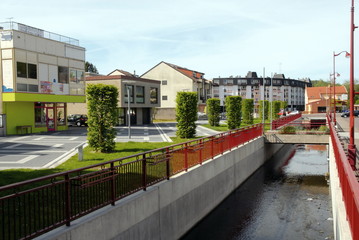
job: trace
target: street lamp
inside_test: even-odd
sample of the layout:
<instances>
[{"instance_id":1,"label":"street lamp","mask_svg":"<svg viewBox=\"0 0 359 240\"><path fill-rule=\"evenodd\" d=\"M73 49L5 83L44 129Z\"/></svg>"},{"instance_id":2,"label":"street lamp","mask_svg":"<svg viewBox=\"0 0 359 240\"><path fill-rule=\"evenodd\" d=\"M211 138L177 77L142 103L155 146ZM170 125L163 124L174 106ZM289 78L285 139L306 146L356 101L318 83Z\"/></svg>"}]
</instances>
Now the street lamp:
<instances>
[{"instance_id":1,"label":"street lamp","mask_svg":"<svg viewBox=\"0 0 359 240\"><path fill-rule=\"evenodd\" d=\"M342 51L338 53L333 52L333 75L332 73L333 79L333 90L334 94L333 92L334 106L334 125L336 125L336 90L335 92L336 88L336 84L335 79L336 81L336 75L339 76L339 75L340 74L336 73L335 68L335 57L336 57L345 52L345 57L350 57L350 53L346 51Z\"/></svg>"},{"instance_id":2,"label":"street lamp","mask_svg":"<svg viewBox=\"0 0 359 240\"><path fill-rule=\"evenodd\" d=\"M127 111L128 127L128 138L131 139L131 124L130 107L130 86L126 84L131 84L135 83L135 81L125 80L126 81L122 81L125 85L127 93L128 111Z\"/></svg>"},{"instance_id":3,"label":"street lamp","mask_svg":"<svg viewBox=\"0 0 359 240\"><path fill-rule=\"evenodd\" d=\"M350 126L349 137L348 154L349 162L353 170L357 167L355 167L356 153L356 149L354 139L354 34L355 28L357 28L354 23L354 0L352 0L351 3L351 13L350 34L350 85Z\"/></svg>"}]
</instances>

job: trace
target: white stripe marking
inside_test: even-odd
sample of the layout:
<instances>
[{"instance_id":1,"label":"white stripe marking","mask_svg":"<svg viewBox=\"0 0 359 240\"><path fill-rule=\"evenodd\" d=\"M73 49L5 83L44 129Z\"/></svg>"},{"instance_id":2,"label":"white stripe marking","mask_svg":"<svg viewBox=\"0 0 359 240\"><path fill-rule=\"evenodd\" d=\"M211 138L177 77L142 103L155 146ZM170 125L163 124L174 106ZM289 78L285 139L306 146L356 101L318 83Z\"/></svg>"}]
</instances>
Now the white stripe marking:
<instances>
[{"instance_id":1,"label":"white stripe marking","mask_svg":"<svg viewBox=\"0 0 359 240\"><path fill-rule=\"evenodd\" d=\"M14 144L6 147L3 148L6 149L12 149L21 145L23 144Z\"/></svg>"}]
</instances>

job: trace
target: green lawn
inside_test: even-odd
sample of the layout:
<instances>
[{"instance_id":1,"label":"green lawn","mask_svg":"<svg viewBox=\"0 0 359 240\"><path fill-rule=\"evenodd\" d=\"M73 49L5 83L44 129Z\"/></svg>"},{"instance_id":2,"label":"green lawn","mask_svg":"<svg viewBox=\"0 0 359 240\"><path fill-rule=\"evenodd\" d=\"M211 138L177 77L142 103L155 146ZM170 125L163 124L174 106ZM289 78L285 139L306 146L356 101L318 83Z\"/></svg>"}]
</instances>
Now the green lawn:
<instances>
[{"instance_id":1,"label":"green lawn","mask_svg":"<svg viewBox=\"0 0 359 240\"><path fill-rule=\"evenodd\" d=\"M78 160L78 156L77 154L62 164L55 168L49 169L41 169L37 170L31 169L16 169L4 170L0 171L0 186L4 186L9 184L27 180L52 174L66 171L100 163L128 156L147 151L168 146L179 143L189 141L194 139L188 139L172 138L173 142L172 143L166 142L152 143L154 142L138 142L116 143L116 147L114 152L110 153L101 153L92 151L92 149L88 147L84 148L84 160L80 161Z\"/></svg>"},{"instance_id":2,"label":"green lawn","mask_svg":"<svg viewBox=\"0 0 359 240\"><path fill-rule=\"evenodd\" d=\"M214 127L216 126L211 126L208 124L204 124L200 126L206 127L213 130L218 131L227 131L229 130L227 124L220 124L220 126ZM252 124L255 124L262 123L262 119L256 118L255 120L254 118L254 123ZM269 130L270 128L269 124L266 124L265 126L265 130ZM241 123L241 127L243 127L248 126L248 125ZM265 123L269 123L271 121L267 120L266 119Z\"/></svg>"}]
</instances>

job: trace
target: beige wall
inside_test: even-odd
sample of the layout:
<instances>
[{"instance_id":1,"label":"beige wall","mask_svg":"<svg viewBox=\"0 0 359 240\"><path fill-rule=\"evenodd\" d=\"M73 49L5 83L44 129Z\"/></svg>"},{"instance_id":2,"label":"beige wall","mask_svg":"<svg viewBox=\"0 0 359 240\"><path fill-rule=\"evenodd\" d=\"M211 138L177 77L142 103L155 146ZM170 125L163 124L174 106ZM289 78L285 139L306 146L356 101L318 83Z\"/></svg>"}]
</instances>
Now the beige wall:
<instances>
[{"instance_id":1,"label":"beige wall","mask_svg":"<svg viewBox=\"0 0 359 240\"><path fill-rule=\"evenodd\" d=\"M176 104L176 98L177 92L182 91L197 91L197 86L193 84L193 80L184 75L178 71L174 69L165 63L162 62L157 66L146 73L141 77L150 79L159 80L167 80L167 85L161 85L161 108L175 108ZM167 96L167 100L162 100L162 96Z\"/></svg>"}]
</instances>

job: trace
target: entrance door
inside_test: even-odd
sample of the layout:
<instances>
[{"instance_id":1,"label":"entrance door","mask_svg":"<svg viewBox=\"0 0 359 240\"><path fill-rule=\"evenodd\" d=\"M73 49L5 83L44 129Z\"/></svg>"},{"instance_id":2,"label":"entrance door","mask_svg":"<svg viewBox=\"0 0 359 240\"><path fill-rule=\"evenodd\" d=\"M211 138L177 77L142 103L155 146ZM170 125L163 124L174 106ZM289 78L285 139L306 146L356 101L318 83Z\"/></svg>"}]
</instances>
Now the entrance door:
<instances>
[{"instance_id":1,"label":"entrance door","mask_svg":"<svg viewBox=\"0 0 359 240\"><path fill-rule=\"evenodd\" d=\"M46 120L47 130L50 131L55 131L54 113L54 107L47 107L46 110Z\"/></svg>"}]
</instances>

